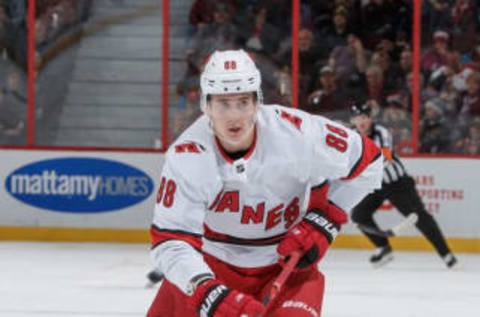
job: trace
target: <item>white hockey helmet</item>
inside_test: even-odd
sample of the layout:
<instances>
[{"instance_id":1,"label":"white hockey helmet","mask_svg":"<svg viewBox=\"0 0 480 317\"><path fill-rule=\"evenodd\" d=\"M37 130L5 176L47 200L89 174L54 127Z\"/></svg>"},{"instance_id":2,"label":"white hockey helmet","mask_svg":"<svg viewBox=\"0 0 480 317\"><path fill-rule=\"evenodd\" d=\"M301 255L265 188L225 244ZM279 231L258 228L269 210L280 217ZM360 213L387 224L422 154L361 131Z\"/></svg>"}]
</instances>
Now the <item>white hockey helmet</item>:
<instances>
[{"instance_id":1,"label":"white hockey helmet","mask_svg":"<svg viewBox=\"0 0 480 317\"><path fill-rule=\"evenodd\" d=\"M226 51L215 51L209 58L200 77L200 85L202 94L201 99L201 109L204 111L207 105L207 96L213 94L229 94L249 92L256 92L258 104L262 104L263 100L261 89L261 77L260 73L251 57L243 50L228 50Z\"/></svg>"}]
</instances>

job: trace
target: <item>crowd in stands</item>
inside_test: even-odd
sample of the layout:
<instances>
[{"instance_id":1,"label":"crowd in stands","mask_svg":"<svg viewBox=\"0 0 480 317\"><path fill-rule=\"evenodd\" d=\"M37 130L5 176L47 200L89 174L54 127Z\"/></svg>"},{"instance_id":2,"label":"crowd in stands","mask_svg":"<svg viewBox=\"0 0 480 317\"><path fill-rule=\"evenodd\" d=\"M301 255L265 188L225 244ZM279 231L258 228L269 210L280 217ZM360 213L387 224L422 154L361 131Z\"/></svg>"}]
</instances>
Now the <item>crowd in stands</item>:
<instances>
[{"instance_id":1,"label":"crowd in stands","mask_svg":"<svg viewBox=\"0 0 480 317\"><path fill-rule=\"evenodd\" d=\"M348 109L352 102L367 102L373 107L376 120L391 129L398 153L412 152L412 58L412 27L413 5L411 0L336 0L328 1L302 0L298 38L299 64L298 105L301 109L349 123ZM475 0L426 0L422 2L421 49L421 94L419 102L419 151L425 153L451 153L480 155L480 9ZM178 96L171 134L174 138L195 118L201 114L198 105L200 95L199 78L203 64L213 50L243 48L254 57L263 75L263 89L266 103L292 104L291 64L292 45L291 26L291 0L194 0L189 14L188 47L185 53L186 72L175 88ZM26 0L0 0L0 143L16 142L11 138L24 136L26 112L26 59L27 53ZM36 24L37 64L42 65L45 56L61 39L89 17L94 0L36 0ZM38 100L37 119L42 115L42 86L37 83ZM42 76L41 66L37 78Z\"/></svg>"},{"instance_id":2,"label":"crowd in stands","mask_svg":"<svg viewBox=\"0 0 480 317\"><path fill-rule=\"evenodd\" d=\"M373 107L376 120L389 128L393 134L397 152L409 154L412 150L412 49L413 5L411 0L345 0L325 1L303 0L301 4L301 23L298 39L300 69L299 74L299 107L309 112L323 115L348 123L349 119L348 109L352 102L367 102ZM419 123L419 151L425 153L439 153L480 154L480 40L479 9L475 0L426 0L422 4L421 92ZM181 98L180 109L191 108L189 116L199 116L197 103L199 95L198 78L204 61L214 49L244 48L255 57L264 77L264 89L266 102L273 103L291 104L291 0L240 0L195 0L190 11L191 36L187 56L188 70L177 91ZM187 125L177 124L176 128Z\"/></svg>"},{"instance_id":3,"label":"crowd in stands","mask_svg":"<svg viewBox=\"0 0 480 317\"><path fill-rule=\"evenodd\" d=\"M37 17L36 22L36 36L37 50L40 55L61 36L78 26L83 22L87 20L91 12L93 0L36 0L36 13Z\"/></svg>"},{"instance_id":4,"label":"crowd in stands","mask_svg":"<svg viewBox=\"0 0 480 317\"><path fill-rule=\"evenodd\" d=\"M5 144L18 143L24 131L26 109L25 70L26 42L26 29L25 25L26 9L26 2L22 1L12 1L4 0L0 2L0 143Z\"/></svg>"},{"instance_id":5,"label":"crowd in stands","mask_svg":"<svg viewBox=\"0 0 480 317\"><path fill-rule=\"evenodd\" d=\"M35 33L37 49L37 53L40 55L61 35L88 18L92 6L93 0L36 0L36 16ZM27 0L0 0L0 49L3 54L7 54L8 58L14 61L23 68L25 68L27 52Z\"/></svg>"},{"instance_id":6,"label":"crowd in stands","mask_svg":"<svg viewBox=\"0 0 480 317\"><path fill-rule=\"evenodd\" d=\"M27 0L0 0L0 144L21 144L25 142L26 101L27 37ZM87 20L94 0L36 0L36 15L35 32L36 46L37 80L42 76L41 64L47 51L57 44L60 38L77 27L83 22ZM51 104L51 98L42 95L42 91L39 91L41 84L37 82L37 103L35 118L40 119L44 110L42 100L47 104ZM59 85L52 80L49 80L49 85ZM49 95L53 97L57 96L50 90Z\"/></svg>"},{"instance_id":7,"label":"crowd in stands","mask_svg":"<svg viewBox=\"0 0 480 317\"><path fill-rule=\"evenodd\" d=\"M422 80L420 140L420 151L428 153L455 153L476 155L480 154L480 67L479 8L475 0L429 0L424 6L424 16L422 22L424 28L423 41L428 44L423 49L421 59Z\"/></svg>"},{"instance_id":8,"label":"crowd in stands","mask_svg":"<svg viewBox=\"0 0 480 317\"><path fill-rule=\"evenodd\" d=\"M327 2L316 6L314 1L302 1L306 9L302 10L302 31L312 33L321 53L310 68L316 71L309 74L301 74L300 95L299 107L313 113L320 114L349 123L349 108L352 103L369 103L374 110L373 114L377 121L389 127L394 137L395 144L400 152L411 151L412 110L410 82L412 75L412 51L411 42L413 6L411 1L393 1L389 0L353 1L344 0ZM308 20L303 17L306 16L315 17ZM300 64L304 62L300 56Z\"/></svg>"}]
</instances>

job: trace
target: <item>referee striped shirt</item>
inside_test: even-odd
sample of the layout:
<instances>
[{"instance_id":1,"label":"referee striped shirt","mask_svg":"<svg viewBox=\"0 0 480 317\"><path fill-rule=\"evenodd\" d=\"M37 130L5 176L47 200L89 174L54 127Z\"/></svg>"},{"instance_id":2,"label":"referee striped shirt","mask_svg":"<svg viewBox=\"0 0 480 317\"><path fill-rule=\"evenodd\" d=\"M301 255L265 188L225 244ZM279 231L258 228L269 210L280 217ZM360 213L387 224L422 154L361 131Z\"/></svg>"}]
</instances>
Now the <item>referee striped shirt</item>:
<instances>
[{"instance_id":1,"label":"referee striped shirt","mask_svg":"<svg viewBox=\"0 0 480 317\"><path fill-rule=\"evenodd\" d=\"M371 132L369 136L375 143L379 147L383 150L388 149L391 153L391 160L385 157L384 161L383 182L388 184L396 181L400 178L406 175L406 170L405 168L399 159L395 154L393 150L393 141L391 133L385 127L375 123L372 126Z\"/></svg>"}]
</instances>

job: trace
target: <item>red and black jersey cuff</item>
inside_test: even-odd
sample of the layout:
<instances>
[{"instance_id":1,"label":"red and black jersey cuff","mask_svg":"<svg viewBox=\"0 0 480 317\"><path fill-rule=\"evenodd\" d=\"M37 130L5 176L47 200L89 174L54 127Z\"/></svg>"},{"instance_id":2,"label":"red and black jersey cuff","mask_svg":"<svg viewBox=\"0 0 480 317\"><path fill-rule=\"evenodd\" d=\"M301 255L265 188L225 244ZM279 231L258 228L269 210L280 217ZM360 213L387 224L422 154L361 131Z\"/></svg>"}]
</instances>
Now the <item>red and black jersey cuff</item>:
<instances>
[{"instance_id":1,"label":"red and black jersey cuff","mask_svg":"<svg viewBox=\"0 0 480 317\"><path fill-rule=\"evenodd\" d=\"M321 184L317 186L311 188L310 198L308 208L308 210L315 209L323 211L326 217L338 225L342 225L348 221L348 217L347 213L333 202L328 199L329 183L326 181Z\"/></svg>"},{"instance_id":2,"label":"red and black jersey cuff","mask_svg":"<svg viewBox=\"0 0 480 317\"><path fill-rule=\"evenodd\" d=\"M324 182L318 185L311 188L310 197L308 207L309 209L314 208L323 210L324 209L325 209L328 203L328 199L327 197L330 186L327 180L324 181Z\"/></svg>"}]
</instances>

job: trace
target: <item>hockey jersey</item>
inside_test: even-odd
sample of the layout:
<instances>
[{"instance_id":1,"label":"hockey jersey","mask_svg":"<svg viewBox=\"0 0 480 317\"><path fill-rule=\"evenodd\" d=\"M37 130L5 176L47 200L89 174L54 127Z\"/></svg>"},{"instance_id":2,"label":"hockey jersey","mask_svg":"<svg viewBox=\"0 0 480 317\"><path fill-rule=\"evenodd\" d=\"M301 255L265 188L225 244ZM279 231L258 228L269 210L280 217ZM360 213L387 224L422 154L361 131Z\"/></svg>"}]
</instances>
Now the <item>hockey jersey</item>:
<instances>
[{"instance_id":1,"label":"hockey jersey","mask_svg":"<svg viewBox=\"0 0 480 317\"><path fill-rule=\"evenodd\" d=\"M380 152L372 141L341 125L322 117L311 115L299 110L275 105L264 105L259 107L255 129L254 144L242 158L233 160L225 153L212 131L205 115L192 124L167 151L159 188L151 231L152 241L152 257L156 265L168 279L187 294L190 278L203 273L213 273L203 260L201 252L205 252L234 266L245 268L255 268L271 265L278 261L276 247L288 230L300 221L306 212L311 189L330 184L329 199L345 210L349 210L367 194L381 186L382 174L382 161Z\"/></svg>"},{"instance_id":2,"label":"hockey jersey","mask_svg":"<svg viewBox=\"0 0 480 317\"><path fill-rule=\"evenodd\" d=\"M383 182L387 184L397 181L406 175L406 170L399 158L395 154L393 146L393 139L392 135L387 128L379 124L375 123L372 126L369 136L382 151L384 155L384 165Z\"/></svg>"}]
</instances>

